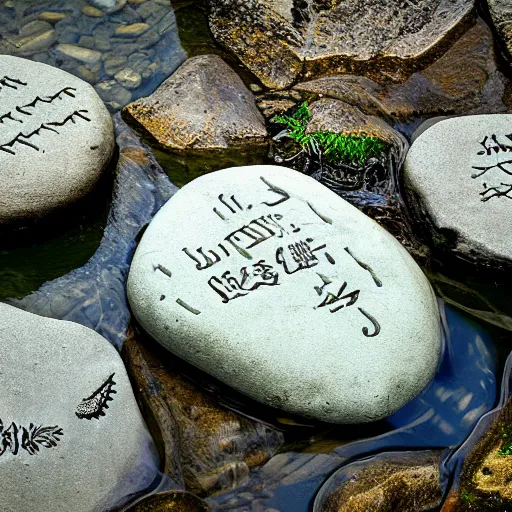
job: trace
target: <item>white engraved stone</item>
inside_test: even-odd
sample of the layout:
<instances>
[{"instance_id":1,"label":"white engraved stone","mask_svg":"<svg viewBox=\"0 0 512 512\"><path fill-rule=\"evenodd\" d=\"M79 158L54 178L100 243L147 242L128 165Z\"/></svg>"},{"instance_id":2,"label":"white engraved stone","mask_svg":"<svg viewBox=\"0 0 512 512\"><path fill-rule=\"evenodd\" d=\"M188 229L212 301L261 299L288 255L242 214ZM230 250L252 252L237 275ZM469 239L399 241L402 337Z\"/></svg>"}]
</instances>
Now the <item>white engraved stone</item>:
<instances>
[{"instance_id":1,"label":"white engraved stone","mask_svg":"<svg viewBox=\"0 0 512 512\"><path fill-rule=\"evenodd\" d=\"M206 175L185 186L161 209L147 229L136 252L129 275L128 294L136 318L151 335L173 353L256 400L291 412L335 423L368 422L389 416L424 389L436 373L441 351L440 321L436 299L425 276L403 247L379 225L313 179L287 168L272 166L255 166L227 169Z\"/></svg>"},{"instance_id":2,"label":"white engraved stone","mask_svg":"<svg viewBox=\"0 0 512 512\"><path fill-rule=\"evenodd\" d=\"M113 124L110 115L100 98L90 85L68 73L47 65L3 54L0 58L0 166L2 173L0 184L0 224L16 220L36 217L72 203L81 198L94 187L112 157L114 146Z\"/></svg>"},{"instance_id":3,"label":"white engraved stone","mask_svg":"<svg viewBox=\"0 0 512 512\"><path fill-rule=\"evenodd\" d=\"M456 117L441 120L423 132L414 142L406 158L404 176L410 207L416 211L416 216L424 225L435 243L473 261L493 265L512 264L512 226L508 219L512 208L512 115L503 114Z\"/></svg>"},{"instance_id":4,"label":"white engraved stone","mask_svg":"<svg viewBox=\"0 0 512 512\"><path fill-rule=\"evenodd\" d=\"M110 510L124 502L126 498L149 487L158 474L158 461L151 439L138 408L124 365L116 350L99 334L79 324L40 317L0 303L0 473L0 509L4 512L93 512Z\"/></svg>"}]
</instances>

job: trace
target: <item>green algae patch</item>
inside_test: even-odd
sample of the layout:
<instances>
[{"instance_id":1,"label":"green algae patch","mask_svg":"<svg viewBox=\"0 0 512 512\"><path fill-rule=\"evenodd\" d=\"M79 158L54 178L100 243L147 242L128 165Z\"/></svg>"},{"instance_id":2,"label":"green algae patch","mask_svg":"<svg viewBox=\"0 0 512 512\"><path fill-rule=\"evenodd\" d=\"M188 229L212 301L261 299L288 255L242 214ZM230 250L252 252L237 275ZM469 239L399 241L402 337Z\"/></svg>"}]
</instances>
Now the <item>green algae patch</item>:
<instances>
[{"instance_id":1,"label":"green algae patch","mask_svg":"<svg viewBox=\"0 0 512 512\"><path fill-rule=\"evenodd\" d=\"M285 127L288 136L301 146L303 150L316 154L320 154L331 163L363 164L373 157L377 157L386 150L387 145L381 139L363 134L359 135L349 135L326 131L310 133L306 133L306 129L311 117L307 102L303 102L293 115L275 116L272 121Z\"/></svg>"}]
</instances>

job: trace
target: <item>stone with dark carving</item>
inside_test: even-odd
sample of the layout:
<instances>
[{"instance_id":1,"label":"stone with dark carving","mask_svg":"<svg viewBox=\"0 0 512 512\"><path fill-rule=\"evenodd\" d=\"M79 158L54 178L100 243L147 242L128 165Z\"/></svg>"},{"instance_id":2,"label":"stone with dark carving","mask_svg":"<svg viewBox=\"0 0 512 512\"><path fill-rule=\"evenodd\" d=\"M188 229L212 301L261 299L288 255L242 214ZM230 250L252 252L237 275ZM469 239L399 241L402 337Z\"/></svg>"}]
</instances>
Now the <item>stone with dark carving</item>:
<instances>
[{"instance_id":1,"label":"stone with dark carving","mask_svg":"<svg viewBox=\"0 0 512 512\"><path fill-rule=\"evenodd\" d=\"M0 334L2 349L0 358L0 509L7 511L30 510L34 512L56 512L109 510L122 505L134 495L140 494L150 486L158 475L158 461L152 440L141 416L123 363L116 351L106 340L92 330L77 324L40 317L0 303ZM94 399L98 419L89 422L83 418L94 414L92 404L88 404L89 410L85 413L82 397Z\"/></svg>"},{"instance_id":2,"label":"stone with dark carving","mask_svg":"<svg viewBox=\"0 0 512 512\"><path fill-rule=\"evenodd\" d=\"M496 114L459 117L441 120L423 132L414 142L406 158L404 176L409 205L421 227L425 237L430 239L440 249L453 252L464 259L494 267L511 266L512 252L509 242L512 230L508 222L504 222L512 205L512 136L510 128L512 116L507 114Z\"/></svg>"},{"instance_id":3,"label":"stone with dark carving","mask_svg":"<svg viewBox=\"0 0 512 512\"><path fill-rule=\"evenodd\" d=\"M280 89L288 87L299 78L308 78L340 72L360 74L389 79L401 79L438 57L468 26L474 6L473 0L421 0L412 2L404 0L365 0L335 1L305 0L299 3L288 0L209 0L210 10L209 22L214 37L237 56L267 87Z\"/></svg>"},{"instance_id":4,"label":"stone with dark carving","mask_svg":"<svg viewBox=\"0 0 512 512\"><path fill-rule=\"evenodd\" d=\"M95 185L110 161L114 148L114 136L111 118L101 100L90 85L67 73L43 64L8 56L0 56L0 123L2 127L0 138L0 165L3 169L0 187L0 224L24 221L35 218L71 204L86 195Z\"/></svg>"},{"instance_id":5,"label":"stone with dark carving","mask_svg":"<svg viewBox=\"0 0 512 512\"><path fill-rule=\"evenodd\" d=\"M128 282L128 297L138 322L159 342L180 357L254 399L289 412L336 423L370 422L390 415L415 396L431 381L439 362L441 343L438 307L430 285L405 249L390 235L362 213L311 178L284 167L256 166L228 169L204 176L185 186L159 212L146 231L133 259Z\"/></svg>"},{"instance_id":6,"label":"stone with dark carving","mask_svg":"<svg viewBox=\"0 0 512 512\"><path fill-rule=\"evenodd\" d=\"M147 417L152 418L148 423L154 437L162 440L163 450L161 457L163 461L163 472L172 477L174 481L183 484L186 489L202 496L233 489L245 483L251 470L265 463L282 446L284 439L281 433L260 423L252 421L222 407L214 398L179 374L162 347L131 331L121 353L134 384L137 395Z\"/></svg>"},{"instance_id":7,"label":"stone with dark carving","mask_svg":"<svg viewBox=\"0 0 512 512\"><path fill-rule=\"evenodd\" d=\"M217 55L202 55L188 60L150 96L139 100L125 107L123 116L156 140L159 145L168 150L199 149L221 149L229 147L240 147L263 143L266 136L266 130L263 118L256 106L253 94L248 90L235 72Z\"/></svg>"}]
</instances>

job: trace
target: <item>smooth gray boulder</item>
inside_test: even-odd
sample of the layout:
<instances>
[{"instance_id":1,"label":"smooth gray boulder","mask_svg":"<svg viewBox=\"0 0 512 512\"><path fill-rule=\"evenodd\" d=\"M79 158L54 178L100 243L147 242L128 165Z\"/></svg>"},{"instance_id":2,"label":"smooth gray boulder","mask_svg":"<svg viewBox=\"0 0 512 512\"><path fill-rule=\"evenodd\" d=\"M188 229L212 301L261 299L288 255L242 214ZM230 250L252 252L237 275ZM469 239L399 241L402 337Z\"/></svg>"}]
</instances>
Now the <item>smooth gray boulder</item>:
<instances>
[{"instance_id":1,"label":"smooth gray boulder","mask_svg":"<svg viewBox=\"0 0 512 512\"><path fill-rule=\"evenodd\" d=\"M197 179L176 193L157 214L143 236L132 263L128 281L128 297L136 318L149 333L170 351L243 393L263 403L291 412L334 423L370 422L390 415L423 390L436 373L441 350L441 335L437 303L430 284L408 253L394 238L364 214L313 179L289 169L272 165L225 169Z\"/></svg>"},{"instance_id":2,"label":"smooth gray boulder","mask_svg":"<svg viewBox=\"0 0 512 512\"><path fill-rule=\"evenodd\" d=\"M158 475L158 462L151 439L138 408L124 365L116 350L99 334L78 324L40 317L0 303L0 336L2 349L0 356L0 509L6 512L30 511L35 512L92 512L109 510L149 487Z\"/></svg>"},{"instance_id":3,"label":"smooth gray boulder","mask_svg":"<svg viewBox=\"0 0 512 512\"><path fill-rule=\"evenodd\" d=\"M457 117L441 120L421 133L413 143L405 161L404 178L409 206L422 226L425 234L440 248L451 251L467 260L491 266L509 266L512 262L512 248L510 242L512 228L507 220L512 204L512 114L494 114Z\"/></svg>"},{"instance_id":4,"label":"smooth gray boulder","mask_svg":"<svg viewBox=\"0 0 512 512\"><path fill-rule=\"evenodd\" d=\"M73 203L83 197L95 186L111 159L114 149L114 137L112 120L102 101L90 85L72 75L47 65L15 57L2 55L0 59L0 164L2 170L2 179L0 183L0 224L36 218Z\"/></svg>"}]
</instances>

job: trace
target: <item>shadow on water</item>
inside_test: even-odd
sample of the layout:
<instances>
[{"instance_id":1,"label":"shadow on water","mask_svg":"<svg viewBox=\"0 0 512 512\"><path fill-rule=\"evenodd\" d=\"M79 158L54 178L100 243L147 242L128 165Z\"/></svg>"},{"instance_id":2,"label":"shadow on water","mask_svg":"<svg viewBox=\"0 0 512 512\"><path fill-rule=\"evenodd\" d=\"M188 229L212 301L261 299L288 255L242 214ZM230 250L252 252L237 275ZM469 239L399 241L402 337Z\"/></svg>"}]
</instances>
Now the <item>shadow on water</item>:
<instances>
[{"instance_id":1,"label":"shadow on water","mask_svg":"<svg viewBox=\"0 0 512 512\"><path fill-rule=\"evenodd\" d=\"M76 206L53 214L49 217L29 226L0 230L0 300L22 297L36 290L44 283L62 276L72 270L85 264L96 251L103 235L103 231L106 225L112 187L112 169L109 169L95 189Z\"/></svg>"}]
</instances>

